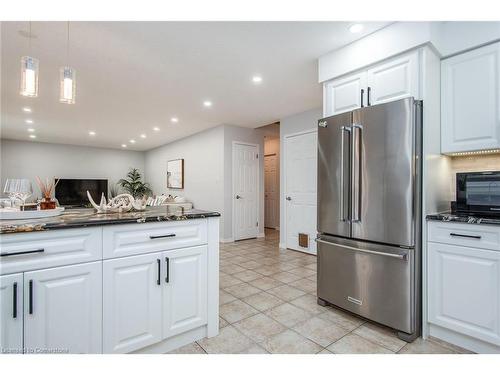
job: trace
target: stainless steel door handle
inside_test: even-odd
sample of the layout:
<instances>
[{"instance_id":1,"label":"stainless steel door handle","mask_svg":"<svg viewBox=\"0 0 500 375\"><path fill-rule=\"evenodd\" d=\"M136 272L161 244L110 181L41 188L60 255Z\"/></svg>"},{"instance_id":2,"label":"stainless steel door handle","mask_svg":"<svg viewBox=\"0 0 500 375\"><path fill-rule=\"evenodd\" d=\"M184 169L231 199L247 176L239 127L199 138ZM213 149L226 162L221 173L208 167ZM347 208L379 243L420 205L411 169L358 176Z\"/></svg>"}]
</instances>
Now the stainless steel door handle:
<instances>
[{"instance_id":1,"label":"stainless steel door handle","mask_svg":"<svg viewBox=\"0 0 500 375\"><path fill-rule=\"evenodd\" d=\"M287 196L286 199L287 201L291 201L293 199L289 196Z\"/></svg>"},{"instance_id":2,"label":"stainless steel door handle","mask_svg":"<svg viewBox=\"0 0 500 375\"><path fill-rule=\"evenodd\" d=\"M344 141L344 132L346 132L350 135L351 130L350 127L345 126L341 126L341 148L340 153L341 151L340 170L340 220L344 222L346 221L344 209L344 203L345 199L344 192L344 154L345 150Z\"/></svg>"},{"instance_id":3,"label":"stainless steel door handle","mask_svg":"<svg viewBox=\"0 0 500 375\"><path fill-rule=\"evenodd\" d=\"M407 260L407 255L405 254L399 254L387 253L376 251L364 249L361 249L345 245L342 245L337 243L333 243L319 239L316 239L316 242L329 245L341 247L346 249L370 254L383 256L395 258L405 260Z\"/></svg>"},{"instance_id":4,"label":"stainless steel door handle","mask_svg":"<svg viewBox=\"0 0 500 375\"><path fill-rule=\"evenodd\" d=\"M357 124L352 124L351 161L352 164L351 169L351 222L360 222L361 204L361 192L362 186L361 161L362 157L361 155L362 149L361 151L362 126Z\"/></svg>"}]
</instances>

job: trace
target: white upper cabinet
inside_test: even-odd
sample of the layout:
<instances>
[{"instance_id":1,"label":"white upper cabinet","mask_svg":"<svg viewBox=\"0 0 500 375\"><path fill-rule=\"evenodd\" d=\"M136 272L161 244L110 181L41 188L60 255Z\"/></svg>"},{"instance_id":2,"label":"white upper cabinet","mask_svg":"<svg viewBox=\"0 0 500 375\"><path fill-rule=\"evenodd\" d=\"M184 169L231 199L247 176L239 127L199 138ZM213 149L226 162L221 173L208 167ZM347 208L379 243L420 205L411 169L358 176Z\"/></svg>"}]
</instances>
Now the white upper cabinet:
<instances>
[{"instance_id":1,"label":"white upper cabinet","mask_svg":"<svg viewBox=\"0 0 500 375\"><path fill-rule=\"evenodd\" d=\"M330 81L324 84L324 116L326 117L350 111L361 107L366 104L366 72L364 71L359 73L354 74L338 79Z\"/></svg>"},{"instance_id":2,"label":"white upper cabinet","mask_svg":"<svg viewBox=\"0 0 500 375\"><path fill-rule=\"evenodd\" d=\"M0 276L0 353L22 353L23 347L23 274L20 273L11 275Z\"/></svg>"},{"instance_id":3,"label":"white upper cabinet","mask_svg":"<svg viewBox=\"0 0 500 375\"><path fill-rule=\"evenodd\" d=\"M500 42L464 53L442 61L441 72L441 111L442 115L441 124L441 153L448 153L494 149L500 148Z\"/></svg>"},{"instance_id":4,"label":"white upper cabinet","mask_svg":"<svg viewBox=\"0 0 500 375\"><path fill-rule=\"evenodd\" d=\"M325 117L347 112L361 107L388 102L409 97L420 98L419 87L419 50L414 51L386 60L370 68L335 79L329 81L324 83L323 101L323 113Z\"/></svg>"},{"instance_id":5,"label":"white upper cabinet","mask_svg":"<svg viewBox=\"0 0 500 375\"><path fill-rule=\"evenodd\" d=\"M93 262L83 264L60 267L24 273L24 345L28 353L37 353L37 350L60 350L64 353L102 353L102 262Z\"/></svg>"},{"instance_id":6,"label":"white upper cabinet","mask_svg":"<svg viewBox=\"0 0 500 375\"><path fill-rule=\"evenodd\" d=\"M411 53L385 61L367 70L367 105L374 105L388 102L410 97L419 98L419 52L415 51Z\"/></svg>"}]
</instances>

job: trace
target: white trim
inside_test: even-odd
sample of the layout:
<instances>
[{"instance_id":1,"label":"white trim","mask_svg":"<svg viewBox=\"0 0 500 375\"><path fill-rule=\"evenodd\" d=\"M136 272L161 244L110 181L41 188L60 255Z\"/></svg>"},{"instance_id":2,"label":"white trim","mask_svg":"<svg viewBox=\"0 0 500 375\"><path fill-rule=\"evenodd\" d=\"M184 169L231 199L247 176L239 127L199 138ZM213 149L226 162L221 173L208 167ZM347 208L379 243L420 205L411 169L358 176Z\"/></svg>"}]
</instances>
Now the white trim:
<instances>
[{"instance_id":1,"label":"white trim","mask_svg":"<svg viewBox=\"0 0 500 375\"><path fill-rule=\"evenodd\" d=\"M282 242L279 247L284 249L288 248L287 246L287 206L285 197L287 192L287 167L286 163L287 155L287 140L290 138L307 134L312 133L317 133L317 127L285 135L283 138L283 152L279 154L283 156L283 171L280 171L284 178L283 181L283 189L280 189L281 200L280 202L283 206L284 210L284 214L283 221L280 225L282 227L284 235L284 245Z\"/></svg>"},{"instance_id":2,"label":"white trim","mask_svg":"<svg viewBox=\"0 0 500 375\"><path fill-rule=\"evenodd\" d=\"M256 147L257 151L258 158L256 180L257 187L256 192L256 202L257 206L256 215L256 222L259 222L259 226L257 228L257 235L259 232L259 228L261 223L260 222L260 163L261 165L260 145L258 144L239 141L232 141L232 188L231 192L232 220L232 235L233 241L242 240L244 239L237 239L235 235L235 203L234 205L235 189L235 145L243 145Z\"/></svg>"},{"instance_id":3,"label":"white trim","mask_svg":"<svg viewBox=\"0 0 500 375\"><path fill-rule=\"evenodd\" d=\"M227 243L234 242L234 238L232 237L228 238L221 238L220 241L222 243Z\"/></svg>"},{"instance_id":4,"label":"white trim","mask_svg":"<svg viewBox=\"0 0 500 375\"><path fill-rule=\"evenodd\" d=\"M279 248L282 249L286 249L286 245L283 243L279 243Z\"/></svg>"},{"instance_id":5,"label":"white trim","mask_svg":"<svg viewBox=\"0 0 500 375\"><path fill-rule=\"evenodd\" d=\"M260 232L259 234L258 232L257 238L264 238L265 237L265 233L264 232Z\"/></svg>"}]
</instances>

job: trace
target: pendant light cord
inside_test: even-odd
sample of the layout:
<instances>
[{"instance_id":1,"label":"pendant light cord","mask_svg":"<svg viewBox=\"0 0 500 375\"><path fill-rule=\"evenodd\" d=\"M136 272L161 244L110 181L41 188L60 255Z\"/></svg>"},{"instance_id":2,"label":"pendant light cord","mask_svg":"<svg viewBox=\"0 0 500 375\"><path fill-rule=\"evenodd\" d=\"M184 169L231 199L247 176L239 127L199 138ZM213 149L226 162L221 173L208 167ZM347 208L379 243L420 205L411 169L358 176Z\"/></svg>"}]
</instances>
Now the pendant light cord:
<instances>
[{"instance_id":1,"label":"pendant light cord","mask_svg":"<svg viewBox=\"0 0 500 375\"><path fill-rule=\"evenodd\" d=\"M69 67L69 56L70 34L70 23L71 22L67 21L67 64Z\"/></svg>"}]
</instances>

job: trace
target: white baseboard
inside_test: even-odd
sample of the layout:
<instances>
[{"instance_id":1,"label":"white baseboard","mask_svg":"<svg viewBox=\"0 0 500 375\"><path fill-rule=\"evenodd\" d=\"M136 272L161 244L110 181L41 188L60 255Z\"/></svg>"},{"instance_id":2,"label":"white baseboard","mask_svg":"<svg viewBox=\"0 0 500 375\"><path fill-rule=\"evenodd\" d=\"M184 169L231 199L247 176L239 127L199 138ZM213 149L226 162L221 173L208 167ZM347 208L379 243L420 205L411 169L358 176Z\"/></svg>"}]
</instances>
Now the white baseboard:
<instances>
[{"instance_id":1,"label":"white baseboard","mask_svg":"<svg viewBox=\"0 0 500 375\"><path fill-rule=\"evenodd\" d=\"M260 232L257 236L257 238L261 238L265 237L265 233L263 231L261 234Z\"/></svg>"},{"instance_id":2,"label":"white baseboard","mask_svg":"<svg viewBox=\"0 0 500 375\"><path fill-rule=\"evenodd\" d=\"M279 248L282 249L286 249L286 244L282 243L279 243Z\"/></svg>"},{"instance_id":3,"label":"white baseboard","mask_svg":"<svg viewBox=\"0 0 500 375\"><path fill-rule=\"evenodd\" d=\"M222 243L225 243L234 242L234 240L231 236L231 238L223 239L222 237L219 241Z\"/></svg>"}]
</instances>

